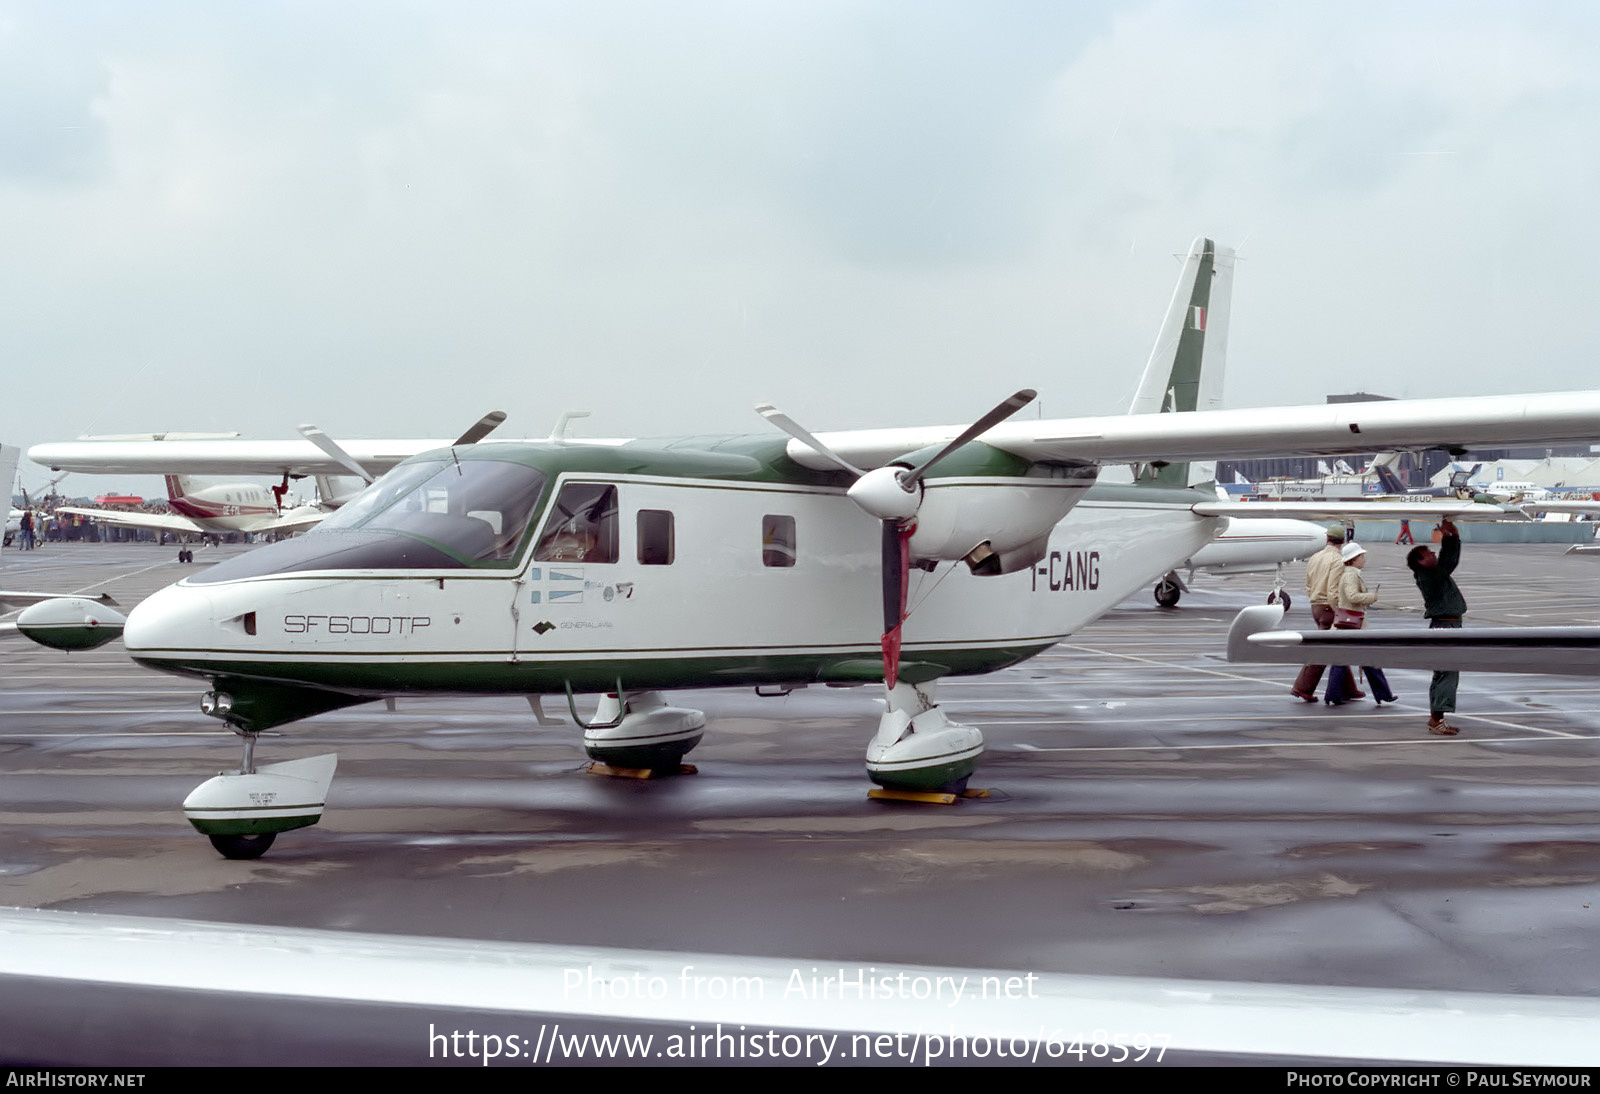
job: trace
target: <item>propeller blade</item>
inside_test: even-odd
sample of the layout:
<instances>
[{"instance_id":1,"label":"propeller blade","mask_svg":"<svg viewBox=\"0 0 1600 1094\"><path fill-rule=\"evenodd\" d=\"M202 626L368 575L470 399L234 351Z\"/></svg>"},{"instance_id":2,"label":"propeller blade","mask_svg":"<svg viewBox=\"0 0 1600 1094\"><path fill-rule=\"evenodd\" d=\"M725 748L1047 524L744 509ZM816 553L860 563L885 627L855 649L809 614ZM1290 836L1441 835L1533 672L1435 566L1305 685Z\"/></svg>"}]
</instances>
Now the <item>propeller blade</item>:
<instances>
[{"instance_id":1,"label":"propeller blade","mask_svg":"<svg viewBox=\"0 0 1600 1094\"><path fill-rule=\"evenodd\" d=\"M370 484L375 480L369 473L324 432L315 425L303 424L298 427L298 432L322 451L352 473Z\"/></svg>"},{"instance_id":2,"label":"propeller blade","mask_svg":"<svg viewBox=\"0 0 1600 1094\"><path fill-rule=\"evenodd\" d=\"M487 414L460 436L453 444L458 445L471 445L480 441L503 423L507 416L504 411L493 411Z\"/></svg>"},{"instance_id":3,"label":"propeller blade","mask_svg":"<svg viewBox=\"0 0 1600 1094\"><path fill-rule=\"evenodd\" d=\"M865 472L846 461L827 447L817 438L771 404L758 404L755 409L762 416L780 429L814 450L820 455L860 478Z\"/></svg>"},{"instance_id":4,"label":"propeller blade","mask_svg":"<svg viewBox=\"0 0 1600 1094\"><path fill-rule=\"evenodd\" d=\"M1013 415L1036 398L1037 394L1034 389L1022 389L1002 402L970 426L931 458L918 467L904 473L900 478L901 484L909 491L936 464L952 452L963 446Z\"/></svg>"},{"instance_id":5,"label":"propeller blade","mask_svg":"<svg viewBox=\"0 0 1600 1094\"><path fill-rule=\"evenodd\" d=\"M884 520L882 524L882 582L884 631L880 642L884 661L884 676L886 688L892 689L897 685L902 633L907 595L909 563L909 542L913 532L895 520Z\"/></svg>"}]
</instances>

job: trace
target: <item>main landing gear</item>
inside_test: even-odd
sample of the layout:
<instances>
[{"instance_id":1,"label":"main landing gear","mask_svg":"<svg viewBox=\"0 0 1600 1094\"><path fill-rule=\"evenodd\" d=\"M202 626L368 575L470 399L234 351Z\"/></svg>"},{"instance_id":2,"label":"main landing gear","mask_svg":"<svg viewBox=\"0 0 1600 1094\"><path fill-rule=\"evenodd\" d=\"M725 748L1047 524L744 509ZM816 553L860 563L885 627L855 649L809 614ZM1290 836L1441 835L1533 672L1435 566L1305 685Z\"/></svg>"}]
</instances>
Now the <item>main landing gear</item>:
<instances>
[{"instance_id":1,"label":"main landing gear","mask_svg":"<svg viewBox=\"0 0 1600 1094\"><path fill-rule=\"evenodd\" d=\"M1154 589L1154 600L1160 608L1172 608L1177 605L1184 590L1184 584L1175 571L1171 571L1157 583Z\"/></svg>"},{"instance_id":2,"label":"main landing gear","mask_svg":"<svg viewBox=\"0 0 1600 1094\"><path fill-rule=\"evenodd\" d=\"M244 860L260 858L272 845L277 833L316 824L322 817L329 786L338 762L335 753L255 767L253 760L254 743L259 734L235 729L244 742L241 769L221 773L197 787L183 802L184 813L194 828L209 838L216 850L226 858ZM224 714L231 702L226 694L208 693L202 701L202 710L211 715Z\"/></svg>"},{"instance_id":3,"label":"main landing gear","mask_svg":"<svg viewBox=\"0 0 1600 1094\"><path fill-rule=\"evenodd\" d=\"M867 749L866 764L869 777L884 790L870 792L873 797L951 802L963 793L983 751L983 737L978 728L950 721L935 701L935 683L916 685L901 682L887 692L887 708Z\"/></svg>"},{"instance_id":4,"label":"main landing gear","mask_svg":"<svg viewBox=\"0 0 1600 1094\"><path fill-rule=\"evenodd\" d=\"M628 692L620 690L602 697L593 720L586 723L578 716L570 689L568 695L573 720L584 728L584 747L593 764L590 769L593 773L638 778L694 773L693 766L681 763L684 756L702 740L706 718L701 711L669 706L659 691Z\"/></svg>"}]
</instances>

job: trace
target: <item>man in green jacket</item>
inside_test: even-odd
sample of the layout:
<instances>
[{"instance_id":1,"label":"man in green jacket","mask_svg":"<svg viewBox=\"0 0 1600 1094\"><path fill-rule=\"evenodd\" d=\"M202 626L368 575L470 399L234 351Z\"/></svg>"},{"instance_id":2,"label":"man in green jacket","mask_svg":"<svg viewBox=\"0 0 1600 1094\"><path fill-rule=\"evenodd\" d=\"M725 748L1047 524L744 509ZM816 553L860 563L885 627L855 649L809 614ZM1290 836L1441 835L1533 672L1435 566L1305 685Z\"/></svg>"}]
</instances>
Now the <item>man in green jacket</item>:
<instances>
[{"instance_id":1,"label":"man in green jacket","mask_svg":"<svg viewBox=\"0 0 1600 1094\"><path fill-rule=\"evenodd\" d=\"M1458 530L1452 522L1445 520L1439 525L1442 536L1437 556L1428 546L1415 546L1408 554L1406 560L1424 600L1425 614L1431 628L1460 628L1467 605L1452 576L1460 557L1460 540ZM1459 673L1435 671L1430 684L1429 695L1431 713L1428 728L1431 733L1443 736L1456 735L1459 729L1446 721L1446 715L1455 711Z\"/></svg>"}]
</instances>

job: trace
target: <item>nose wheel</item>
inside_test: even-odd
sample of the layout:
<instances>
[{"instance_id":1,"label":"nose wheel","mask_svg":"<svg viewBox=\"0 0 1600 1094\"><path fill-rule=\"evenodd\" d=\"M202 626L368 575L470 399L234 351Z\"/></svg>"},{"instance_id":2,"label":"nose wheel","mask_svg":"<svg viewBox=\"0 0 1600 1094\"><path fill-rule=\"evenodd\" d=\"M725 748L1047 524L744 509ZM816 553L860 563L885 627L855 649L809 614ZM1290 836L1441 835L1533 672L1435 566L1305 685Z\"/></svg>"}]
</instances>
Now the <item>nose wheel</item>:
<instances>
[{"instance_id":1,"label":"nose wheel","mask_svg":"<svg viewBox=\"0 0 1600 1094\"><path fill-rule=\"evenodd\" d=\"M243 743L240 769L222 772L194 789L182 804L187 818L224 858L249 861L260 857L273 845L277 833L313 825L320 821L337 761L336 753L257 766L254 761L254 746L258 733L235 728ZM221 717L232 708L232 697L213 691L202 702L203 712Z\"/></svg>"},{"instance_id":2,"label":"nose wheel","mask_svg":"<svg viewBox=\"0 0 1600 1094\"><path fill-rule=\"evenodd\" d=\"M223 857L234 860L253 860L261 857L272 846L276 835L275 831L262 833L234 835L210 835L209 839L213 846Z\"/></svg>"},{"instance_id":3,"label":"nose wheel","mask_svg":"<svg viewBox=\"0 0 1600 1094\"><path fill-rule=\"evenodd\" d=\"M1278 604L1287 612L1291 607L1292 602L1283 577L1283 566L1280 562L1276 569L1272 588L1266 600L1267 604Z\"/></svg>"}]
</instances>

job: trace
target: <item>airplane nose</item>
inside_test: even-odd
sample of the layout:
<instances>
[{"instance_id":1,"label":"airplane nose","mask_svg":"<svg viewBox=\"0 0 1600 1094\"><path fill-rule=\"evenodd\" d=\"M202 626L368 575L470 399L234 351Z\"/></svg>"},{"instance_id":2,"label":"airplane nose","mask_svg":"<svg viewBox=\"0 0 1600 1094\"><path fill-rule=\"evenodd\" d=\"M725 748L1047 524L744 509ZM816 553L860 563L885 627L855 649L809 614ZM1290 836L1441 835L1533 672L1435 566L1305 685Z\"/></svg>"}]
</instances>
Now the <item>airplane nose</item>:
<instances>
[{"instance_id":1,"label":"airplane nose","mask_svg":"<svg viewBox=\"0 0 1600 1094\"><path fill-rule=\"evenodd\" d=\"M175 584L159 591L144 600L129 613L124 633L124 645L133 656L145 656L165 650L191 649L210 645L208 638L215 630L215 615L210 596L202 589Z\"/></svg>"}]
</instances>

